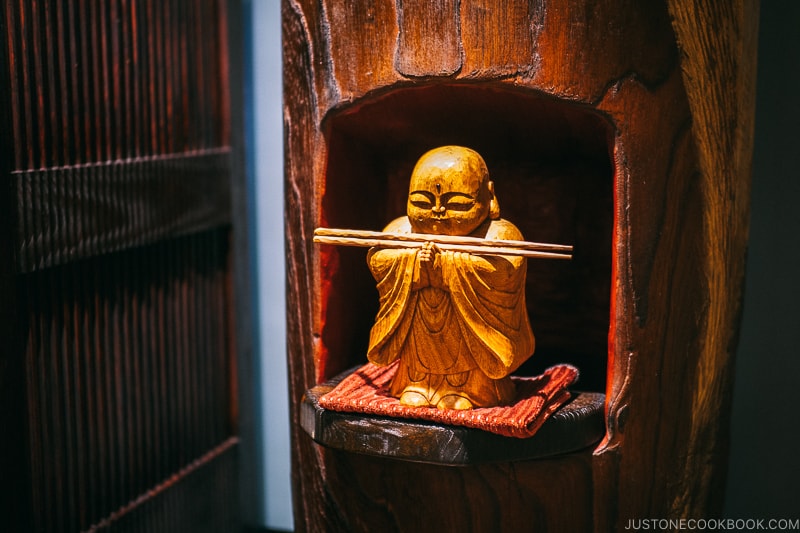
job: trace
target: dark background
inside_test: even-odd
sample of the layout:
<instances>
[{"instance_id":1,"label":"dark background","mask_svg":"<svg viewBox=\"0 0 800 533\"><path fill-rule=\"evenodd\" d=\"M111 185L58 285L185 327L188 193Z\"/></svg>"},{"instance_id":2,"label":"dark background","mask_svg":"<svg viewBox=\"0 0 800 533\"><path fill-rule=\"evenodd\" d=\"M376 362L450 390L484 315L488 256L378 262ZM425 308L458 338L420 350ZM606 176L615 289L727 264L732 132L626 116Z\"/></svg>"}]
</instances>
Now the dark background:
<instances>
[{"instance_id":1,"label":"dark background","mask_svg":"<svg viewBox=\"0 0 800 533\"><path fill-rule=\"evenodd\" d=\"M725 512L728 517L759 518L800 518L800 411L795 404L800 376L800 236L800 121L800 3L792 0L762 0L760 20L755 138L753 162L750 234L742 325L737 355L731 431L731 449Z\"/></svg>"}]
</instances>

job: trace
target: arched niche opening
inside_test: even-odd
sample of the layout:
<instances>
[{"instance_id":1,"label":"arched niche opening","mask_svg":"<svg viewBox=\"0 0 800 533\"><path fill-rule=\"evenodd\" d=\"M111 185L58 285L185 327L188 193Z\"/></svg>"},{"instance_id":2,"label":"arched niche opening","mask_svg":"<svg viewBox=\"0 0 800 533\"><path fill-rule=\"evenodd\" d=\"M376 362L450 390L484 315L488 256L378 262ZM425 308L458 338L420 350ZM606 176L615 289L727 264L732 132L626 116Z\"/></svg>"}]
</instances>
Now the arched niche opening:
<instances>
[{"instance_id":1,"label":"arched niche opening","mask_svg":"<svg viewBox=\"0 0 800 533\"><path fill-rule=\"evenodd\" d=\"M614 201L612 151L613 133L608 121L587 107L504 85L464 84L439 84L392 89L331 112L323 124L328 147L323 188L321 223L328 227L380 230L392 219L404 215L410 174L418 158L429 149L449 143L473 148L484 157L495 185L502 215L520 228L526 240L574 245L573 261L529 259L526 292L530 322L537 340L536 354L516 373L531 376L556 363L569 362L581 369L580 390L605 392L611 288L611 263ZM369 333L377 308L377 291L365 261L366 249L322 246L320 250L322 285L321 345L318 359L324 379L365 361Z\"/></svg>"}]
</instances>

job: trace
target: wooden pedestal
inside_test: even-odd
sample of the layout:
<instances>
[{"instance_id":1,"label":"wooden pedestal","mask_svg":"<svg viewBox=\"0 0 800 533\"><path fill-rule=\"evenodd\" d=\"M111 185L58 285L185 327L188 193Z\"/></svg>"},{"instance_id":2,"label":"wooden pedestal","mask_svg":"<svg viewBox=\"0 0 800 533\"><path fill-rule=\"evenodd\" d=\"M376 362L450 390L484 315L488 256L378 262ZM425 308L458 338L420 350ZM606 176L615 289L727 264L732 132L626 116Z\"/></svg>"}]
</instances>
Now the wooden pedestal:
<instances>
[{"instance_id":1,"label":"wooden pedestal","mask_svg":"<svg viewBox=\"0 0 800 533\"><path fill-rule=\"evenodd\" d=\"M349 372L310 389L303 397L300 419L303 429L318 443L334 449L377 456L443 465L473 465L492 462L503 462L546 458L585 449L598 443L604 434L603 414L604 396L599 393L573 393L573 397L546 421L533 437L524 439L502 436L482 430L422 421L330 411L319 405L319 398L333 389Z\"/></svg>"}]
</instances>

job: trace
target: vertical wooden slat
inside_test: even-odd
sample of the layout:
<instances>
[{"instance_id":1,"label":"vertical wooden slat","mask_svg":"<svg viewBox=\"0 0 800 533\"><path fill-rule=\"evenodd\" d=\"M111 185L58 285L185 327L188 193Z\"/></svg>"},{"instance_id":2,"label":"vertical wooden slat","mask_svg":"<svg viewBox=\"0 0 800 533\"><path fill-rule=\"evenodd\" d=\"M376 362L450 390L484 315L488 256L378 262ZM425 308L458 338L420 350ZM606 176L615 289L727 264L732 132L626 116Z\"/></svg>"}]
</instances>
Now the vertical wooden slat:
<instances>
[{"instance_id":1,"label":"vertical wooden slat","mask_svg":"<svg viewBox=\"0 0 800 533\"><path fill-rule=\"evenodd\" d=\"M171 377L171 385L172 395L174 399L172 417L172 421L176 430L174 436L177 453L176 458L177 463L186 463L189 445L188 437L185 400L184 396L185 392L183 380L183 374L187 361L183 320L185 315L185 269L182 254L170 253L175 275L178 281L174 286L171 303L173 340L174 354Z\"/></svg>"},{"instance_id":2,"label":"vertical wooden slat","mask_svg":"<svg viewBox=\"0 0 800 533\"><path fill-rule=\"evenodd\" d=\"M120 4L117 6L118 12L117 16L118 20L117 25L119 48L116 58L120 70L118 86L120 107L120 115L122 125L119 129L119 143L118 158L127 159L133 157L131 148L134 143L135 136L132 125L133 115L131 111L133 95L132 73L133 63L131 43L132 32L130 26L131 20L126 0L120 0Z\"/></svg>"},{"instance_id":3,"label":"vertical wooden slat","mask_svg":"<svg viewBox=\"0 0 800 533\"><path fill-rule=\"evenodd\" d=\"M187 321L188 321L190 304L189 281L192 269L189 265L193 263L192 258L192 252L194 237L188 237L182 254L177 256L180 281L177 285L175 307L177 353L175 379L173 386L175 391L177 407L176 412L176 424L179 428L180 442L180 448L184 455L180 456L180 462L184 464L190 460L192 447L196 445L198 434L192 435L191 407L187 398L188 386L186 378L194 363L190 338ZM175 40L171 46L175 48Z\"/></svg>"},{"instance_id":4,"label":"vertical wooden slat","mask_svg":"<svg viewBox=\"0 0 800 533\"><path fill-rule=\"evenodd\" d=\"M141 365L142 353L141 344L142 334L140 324L142 303L141 276L138 272L141 264L141 257L129 262L128 267L132 275L129 286L130 297L129 302L129 370L128 379L131 401L128 413L129 419L129 437L131 444L130 464L129 469L131 480L131 493L138 494L147 488L143 482L140 472L144 471L143 458L146 452L147 447L142 426L141 412L145 405L141 376Z\"/></svg>"},{"instance_id":5,"label":"vertical wooden slat","mask_svg":"<svg viewBox=\"0 0 800 533\"><path fill-rule=\"evenodd\" d=\"M182 100L184 96L184 88L182 84L181 47L181 42L183 38L183 28L184 20L182 19L181 4L176 2L170 3L170 16L172 33L171 40L171 55L173 59L171 70L171 82L173 86L173 114L170 120L171 128L171 137L173 140L172 152L179 152L186 151L184 131L182 126L182 113L183 107Z\"/></svg>"},{"instance_id":6,"label":"vertical wooden slat","mask_svg":"<svg viewBox=\"0 0 800 533\"><path fill-rule=\"evenodd\" d=\"M159 148L163 153L172 153L174 142L173 125L174 88L171 80L174 73L173 57L171 53L172 23L170 14L171 6L170 2L161 2L158 7L158 16L161 21L160 30L160 41L159 50L164 66L160 74L160 80L162 99L162 105L161 132Z\"/></svg>"},{"instance_id":7,"label":"vertical wooden slat","mask_svg":"<svg viewBox=\"0 0 800 533\"><path fill-rule=\"evenodd\" d=\"M45 69L46 81L45 85L47 96L43 103L42 107L47 115L48 155L46 166L60 166L65 163L61 156L63 152L63 138L61 134L64 124L60 122L59 102L66 97L63 80L55 74L58 72L56 63L63 51L63 45L57 47L55 43L64 41L63 37L55 20L51 0L42 0L42 14L39 20L42 28L44 53L42 58L45 63ZM61 87L60 96L56 93Z\"/></svg>"},{"instance_id":8,"label":"vertical wooden slat","mask_svg":"<svg viewBox=\"0 0 800 533\"><path fill-rule=\"evenodd\" d=\"M212 143L206 143L207 119L206 113L201 112L202 106L206 105L206 99L204 69L204 61L201 54L196 54L190 64L194 67L191 79L195 81L193 85L195 92L195 98L192 99L192 107L190 112L199 118L199 122L192 132L193 145L195 149L199 149L207 144ZM203 4L192 3L189 5L192 34L193 39L190 43L191 48L197 50L202 50L203 44L203 23L204 19L201 9Z\"/></svg>"},{"instance_id":9,"label":"vertical wooden slat","mask_svg":"<svg viewBox=\"0 0 800 533\"><path fill-rule=\"evenodd\" d=\"M50 345L49 300L51 289L45 278L37 296L39 302L41 314L38 318L40 322L40 333L39 350L32 355L36 359L32 363L39 367L40 375L40 410L36 418L43 420L40 445L42 466L42 477L40 477L42 500L33 504L41 505L45 502L50 502L51 510L42 519L42 528L49 528L53 526L52 512L57 512L57 505L55 485L47 482L53 475L52 469L55 462L55 451L52 446L52 433L54 429L49 414L49 395L53 392L47 364L46 365L47 351Z\"/></svg>"},{"instance_id":10,"label":"vertical wooden slat","mask_svg":"<svg viewBox=\"0 0 800 533\"><path fill-rule=\"evenodd\" d=\"M66 269L65 275L58 277L58 286L56 292L58 311L58 319L61 331L60 336L59 356L55 366L60 377L62 394L59 403L58 417L62 420L63 425L61 446L64 451L64 467L62 472L65 513L65 518L63 525L65 530L72 530L77 529L79 508L77 498L79 494L75 439L75 430L80 413L75 404L73 396L74 376L76 354L73 350L74 340L73 321L71 303L73 299L70 269Z\"/></svg>"},{"instance_id":11,"label":"vertical wooden slat","mask_svg":"<svg viewBox=\"0 0 800 533\"><path fill-rule=\"evenodd\" d=\"M48 212L50 207L47 201L47 187L42 185L42 180L38 179L31 183L40 185L34 189L33 202L42 207L38 211L34 211L32 228L36 232L32 244L31 249L34 255L31 258L31 265L36 267L38 262L36 258L42 256L44 252L44 247L42 242L45 228L49 225L49 220Z\"/></svg>"},{"instance_id":12,"label":"vertical wooden slat","mask_svg":"<svg viewBox=\"0 0 800 533\"><path fill-rule=\"evenodd\" d=\"M159 311L160 305L158 284L154 282L147 287L149 306L149 312L146 320L147 328L146 336L148 347L147 355L145 359L148 369L145 375L149 386L151 402L145 412L150 444L153 450L148 462L148 467L145 471L148 475L155 477L161 464L164 449L161 445L161 438L162 432L159 424L162 419L159 415L159 407L163 404L163 400L157 355L159 351L161 340L158 324ZM153 266L147 264L144 270L150 277L150 272Z\"/></svg>"},{"instance_id":13,"label":"vertical wooden slat","mask_svg":"<svg viewBox=\"0 0 800 533\"><path fill-rule=\"evenodd\" d=\"M71 223L66 209L60 209L59 206L68 203L66 176L70 172L60 169L53 174L54 179L50 180L50 186L51 196L49 201L52 207L53 205L51 222L54 234L69 236L70 234L68 229ZM57 263L64 262L64 249L57 249L52 251L53 260Z\"/></svg>"},{"instance_id":14,"label":"vertical wooden slat","mask_svg":"<svg viewBox=\"0 0 800 533\"><path fill-rule=\"evenodd\" d=\"M105 437L107 445L109 470L108 474L109 496L108 508L114 509L124 502L125 486L125 473L121 459L128 445L120 429L124 423L121 407L122 399L120 369L122 352L118 331L120 318L119 311L119 290L115 281L119 275L118 271L119 267L117 261L107 261L105 265L100 289L103 297L103 313L105 321L102 333L104 343L102 356L105 364L102 383L103 387L106 420L107 424Z\"/></svg>"},{"instance_id":15,"label":"vertical wooden slat","mask_svg":"<svg viewBox=\"0 0 800 533\"><path fill-rule=\"evenodd\" d=\"M106 422L106 430L104 436L106 444L108 470L108 508L116 508L122 501L122 493L123 473L120 467L119 457L126 444L118 435L118 428L121 423L121 415L118 411L119 405L118 349L116 329L119 318L119 312L114 292L115 292L116 262L108 262L102 272L100 289L103 300L103 307L102 314L104 318L101 333L103 341L103 374L101 380L101 390L103 395L104 411Z\"/></svg>"},{"instance_id":16,"label":"vertical wooden slat","mask_svg":"<svg viewBox=\"0 0 800 533\"><path fill-rule=\"evenodd\" d=\"M20 87L21 83L11 83L10 92L11 114L12 125L15 133L12 137L13 151L11 165L12 169L19 164L19 159L23 154L25 122L21 115L24 111L23 103L24 89ZM21 48L19 42L18 30L22 30L22 26L18 19L14 3L10 1L4 4L7 28L6 41L8 53L8 67L11 74L11 78L19 81L21 77L19 72L21 56Z\"/></svg>"},{"instance_id":17,"label":"vertical wooden slat","mask_svg":"<svg viewBox=\"0 0 800 533\"><path fill-rule=\"evenodd\" d=\"M157 286L157 313L154 325L159 342L158 350L154 355L154 361L159 392L159 398L156 407L156 416L159 439L158 440L158 448L160 452L160 460L156 468L157 473L165 471L172 460L172 444L169 433L170 413L170 400L168 376L168 370L169 359L156 356L161 353L173 353L172 348L168 343L169 339L165 333L170 327L168 320L168 294L169 286L161 281ZM171 277L171 265L164 250L159 250L154 257L167 277Z\"/></svg>"},{"instance_id":18,"label":"vertical wooden slat","mask_svg":"<svg viewBox=\"0 0 800 533\"><path fill-rule=\"evenodd\" d=\"M113 54L115 43L110 10L112 11L115 0L99 3L98 23L100 28L100 45L99 68L102 82L103 106L103 112L105 137L101 146L103 155L101 160L113 160L117 151L117 130L119 126L117 114L118 108L117 95L114 89L115 77L115 72L113 60Z\"/></svg>"},{"instance_id":19,"label":"vertical wooden slat","mask_svg":"<svg viewBox=\"0 0 800 533\"><path fill-rule=\"evenodd\" d=\"M206 431L216 440L221 435L225 434L224 427L222 431L217 425L219 415L215 408L219 409L220 402L225 400L218 395L216 388L218 382L215 378L216 373L216 361L219 354L220 345L217 341L219 334L219 326L215 327L215 317L218 321L221 316L220 309L215 306L217 298L216 294L220 286L217 272L215 269L208 272L206 279L205 304L212 312L204 315L202 326L205 332L203 342L208 347L204 361L204 366L209 370L203 375L202 388L205 408L204 413ZM206 252L206 261L213 266L215 253L214 248L209 247Z\"/></svg>"},{"instance_id":20,"label":"vertical wooden slat","mask_svg":"<svg viewBox=\"0 0 800 533\"><path fill-rule=\"evenodd\" d=\"M144 64L141 59L141 48L142 42L139 33L139 2L135 0L129 0L129 6L128 17L130 21L130 55L131 59L130 74L130 98L129 111L131 115L130 120L131 124L129 138L133 143L129 149L130 157L138 157L142 154L144 125L146 121L141 103L143 91L143 79L142 72L144 68Z\"/></svg>"},{"instance_id":21,"label":"vertical wooden slat","mask_svg":"<svg viewBox=\"0 0 800 533\"><path fill-rule=\"evenodd\" d=\"M75 59L81 67L79 71L74 71L75 83L81 88L80 93L86 103L93 100L92 86L90 85L91 75L89 56L89 46L91 26L87 24L83 27L78 27L77 20L87 20L87 14L85 8L85 0L77 0L78 9L73 11L72 25L78 35L79 49ZM92 146L93 121L91 115L92 106L76 106L76 110L80 115L79 127L81 132L80 138L81 142L76 153L75 163L79 164L94 160Z\"/></svg>"},{"instance_id":22,"label":"vertical wooden slat","mask_svg":"<svg viewBox=\"0 0 800 533\"><path fill-rule=\"evenodd\" d=\"M30 265L30 255L33 248L33 239L36 234L34 223L34 210L29 210L16 219L19 226L19 233L24 236L20 240L19 244L22 248L21 256L18 262L24 265ZM27 179L18 189L17 201L18 205L30 205L33 203L31 182Z\"/></svg>"},{"instance_id":23,"label":"vertical wooden slat","mask_svg":"<svg viewBox=\"0 0 800 533\"><path fill-rule=\"evenodd\" d=\"M71 58L79 57L79 51L77 47L76 30L74 23L74 2L68 2L63 4L58 4L57 15L59 33L63 37L56 45L59 49L59 59L60 77L62 81L62 93L61 108L63 128L61 134L64 141L62 159L62 165L66 165L70 162L75 161L78 150L76 147L80 145L77 111L80 98L77 92L76 68Z\"/></svg>"},{"instance_id":24,"label":"vertical wooden slat","mask_svg":"<svg viewBox=\"0 0 800 533\"><path fill-rule=\"evenodd\" d=\"M99 495L101 509L112 508L114 501L114 484L113 451L110 444L110 435L112 430L109 413L112 407L108 399L108 388L111 382L109 369L110 363L109 359L110 353L106 340L107 323L110 318L110 310L104 295L108 290L106 283L106 268L98 274L96 289L96 329L95 333L96 343L96 372L95 376L96 404L98 411L98 440L100 451L101 476L98 481L102 491Z\"/></svg>"},{"instance_id":25,"label":"vertical wooden slat","mask_svg":"<svg viewBox=\"0 0 800 533\"><path fill-rule=\"evenodd\" d=\"M97 406L95 396L96 384L94 378L94 372L97 351L93 336L93 327L95 323L96 311L94 295L86 272L82 268L80 273L81 287L81 300L83 307L82 343L83 347L83 379L84 387L82 391L85 399L86 411L86 423L85 435L87 443L84 449L87 463L87 486L86 490L87 510L87 519L96 515L98 508L98 500L97 493L99 485L100 474L98 436L98 425Z\"/></svg>"},{"instance_id":26,"label":"vertical wooden slat","mask_svg":"<svg viewBox=\"0 0 800 533\"><path fill-rule=\"evenodd\" d=\"M115 326L115 340L114 357L117 362L116 380L117 410L116 418L117 422L118 458L120 477L120 491L122 495L121 504L128 499L126 495L135 494L133 484L135 475L131 468L131 456L133 452L133 436L130 430L131 418L130 406L135 402L131 393L130 368L130 346L131 342L129 326L130 316L130 284L116 281L114 299L117 303L119 310L118 320ZM129 272L129 262L117 262L114 277L118 280L132 281Z\"/></svg>"},{"instance_id":27,"label":"vertical wooden slat","mask_svg":"<svg viewBox=\"0 0 800 533\"><path fill-rule=\"evenodd\" d=\"M49 514L48 530L60 530L65 522L66 494L64 467L65 459L62 439L64 431L60 401L63 396L59 369L61 326L62 319L58 314L60 310L56 281L52 272L47 272L46 292L43 296L47 307L45 328L46 332L45 349L39 363L44 365L46 376L46 413L43 418L48 421L50 428L44 449L49 457L47 461L47 480L49 480L52 510Z\"/></svg>"},{"instance_id":28,"label":"vertical wooden slat","mask_svg":"<svg viewBox=\"0 0 800 533\"><path fill-rule=\"evenodd\" d=\"M26 371L27 412L25 417L29 420L35 420L41 416L42 396L42 381L40 371L41 367L35 359L40 350L41 337L39 315L29 318L27 345L28 349L27 360L25 365ZM42 492L44 488L42 481L44 477L43 469L44 461L42 447L43 437L42 433L47 429L40 424L31 424L29 431L28 444L30 451L31 500L34 504L43 501L45 496ZM26 287L23 297L28 304L39 303L38 295L35 291L36 287ZM41 514L37 515L33 514L33 526L39 530L43 527Z\"/></svg>"},{"instance_id":29,"label":"vertical wooden slat","mask_svg":"<svg viewBox=\"0 0 800 533\"><path fill-rule=\"evenodd\" d=\"M87 137L90 141L87 147L90 151L86 154L86 161L101 161L106 159L101 149L102 141L108 133L104 130L102 117L106 114L104 106L106 102L102 88L102 71L100 67L100 33L101 20L98 14L100 3L83 0L81 12L88 23L86 27L88 35L84 49L84 58L86 62L84 79L91 92L90 102L96 103L91 109L91 113L86 114L91 120L87 125Z\"/></svg>"},{"instance_id":30,"label":"vertical wooden slat","mask_svg":"<svg viewBox=\"0 0 800 533\"><path fill-rule=\"evenodd\" d=\"M38 153L38 157L35 161L39 168L49 166L46 156L49 147L48 138L48 130L45 109L45 92L46 84L44 76L42 43L43 39L39 20L41 16L39 2L31 1L30 22L32 37L31 44L33 67L33 87L36 100L37 135L35 139Z\"/></svg>"},{"instance_id":31,"label":"vertical wooden slat","mask_svg":"<svg viewBox=\"0 0 800 533\"><path fill-rule=\"evenodd\" d=\"M134 270L140 273L135 284L135 288L137 295L136 307L134 319L135 325L134 329L135 349L134 373L140 400L136 410L137 446L138 453L137 462L137 470L143 479L152 479L152 473L149 449L153 440L153 434L148 423L150 419L153 399L153 391L149 374L149 360L152 356L150 349L150 338L148 326L149 317L152 311L146 280L148 271L145 257L140 256L134 265ZM145 484L142 479L137 487L137 492L144 490Z\"/></svg>"},{"instance_id":32,"label":"vertical wooden slat","mask_svg":"<svg viewBox=\"0 0 800 533\"><path fill-rule=\"evenodd\" d=\"M129 62L125 52L125 44L123 40L128 35L123 25L127 19L122 12L121 0L112 0L110 4L111 48L111 55L110 60L112 65L113 79L112 89L115 121L114 127L115 147L112 158L119 160L129 157L125 144L127 140L128 126L127 107L126 103L129 96L127 72Z\"/></svg>"},{"instance_id":33,"label":"vertical wooden slat","mask_svg":"<svg viewBox=\"0 0 800 533\"><path fill-rule=\"evenodd\" d=\"M177 361L179 356L177 343L179 336L169 333L177 331L175 309L176 293L178 289L178 282L170 285L165 292L165 318L162 333L167 343L167 349L171 356L165 359L163 379L166 410L164 418L165 422L165 432L167 447L171 452L167 457L170 464L179 463L182 452L180 438L182 433L178 421L178 396L174 387ZM172 250L161 251L166 256L164 266L172 279L177 279L179 273L176 257Z\"/></svg>"},{"instance_id":34,"label":"vertical wooden slat","mask_svg":"<svg viewBox=\"0 0 800 533\"><path fill-rule=\"evenodd\" d=\"M190 121L190 113L191 85L189 80L188 59L188 46L189 32L188 30L190 22L189 15L189 6L181 2L178 6L178 19L180 22L181 33L179 43L180 77L180 97L181 107L180 118L178 122L181 133L180 137L182 141L180 146L182 151L190 151L194 148L191 142Z\"/></svg>"},{"instance_id":35,"label":"vertical wooden slat","mask_svg":"<svg viewBox=\"0 0 800 533\"><path fill-rule=\"evenodd\" d=\"M186 410L184 416L188 421L188 427L193 429L200 438L195 441L193 448L198 449L206 446L208 436L204 431L198 419L198 399L195 394L194 382L197 376L206 371L201 364L204 349L199 342L201 336L196 334L195 323L196 315L203 301L199 298L201 288L198 282L198 272L206 267L198 256L198 249L201 245L196 237L191 239L188 261L188 265L195 266L189 270L184 287L186 301L183 328L186 345L188 349L187 356L189 360L184 366L183 379Z\"/></svg>"},{"instance_id":36,"label":"vertical wooden slat","mask_svg":"<svg viewBox=\"0 0 800 533\"><path fill-rule=\"evenodd\" d=\"M42 228L53 228L57 233L58 225L58 212L54 202L57 197L55 180L48 180L43 177L38 180L41 186L41 189L39 197L41 214L40 219ZM44 267L44 263L43 258L52 255L57 257L60 253L60 250L49 251L45 238L48 232L43 232L42 237L37 239L40 255L34 259L34 263L35 267L40 268Z\"/></svg>"},{"instance_id":37,"label":"vertical wooden slat","mask_svg":"<svg viewBox=\"0 0 800 533\"><path fill-rule=\"evenodd\" d=\"M209 42L212 48L210 57L214 59L215 71L228 73L230 69L231 54L229 48L228 10L224 6L222 2L210 3L211 17L209 21L219 21L211 27L214 31L210 37ZM230 145L232 137L231 110L231 90L229 76L218 77L210 75L208 79L210 85L215 89L211 104L217 108L218 133L212 137L210 144Z\"/></svg>"},{"instance_id":38,"label":"vertical wooden slat","mask_svg":"<svg viewBox=\"0 0 800 533\"><path fill-rule=\"evenodd\" d=\"M78 201L79 190L76 179L76 173L70 167L62 167L58 180L60 185L59 196L59 200L62 205L66 205ZM78 225L79 218L70 214L67 209L62 209L60 214L62 222L63 233L68 241L73 242L80 242L80 235ZM68 252L62 251L61 256L66 262Z\"/></svg>"},{"instance_id":39,"label":"vertical wooden slat","mask_svg":"<svg viewBox=\"0 0 800 533\"><path fill-rule=\"evenodd\" d=\"M208 377L211 373L209 362L209 353L213 351L213 347L208 342L209 329L214 327L206 327L205 321L211 314L197 311L193 314L192 329L201 333L195 338L200 348L198 355L197 366L204 371L195 373L192 380L194 391L194 400L196 407L196 422L200 431L210 439L215 438L208 423L209 413L212 404L209 401L209 392L205 384ZM212 268L212 263L208 259L210 247L199 246L197 253L199 257L198 262L203 265L201 272L197 277L195 285L198 297L198 309L209 309L208 286L207 282L208 276L207 268Z\"/></svg>"},{"instance_id":40,"label":"vertical wooden slat","mask_svg":"<svg viewBox=\"0 0 800 533\"><path fill-rule=\"evenodd\" d=\"M146 145L149 153L158 153L157 135L159 126L158 121L156 91L156 56L157 52L155 46L157 29L156 27L157 21L154 21L154 11L153 0L146 0L146 12L145 16L147 21L153 21L151 24L153 25L147 33L147 83L148 121L150 127L147 137L149 141Z\"/></svg>"},{"instance_id":41,"label":"vertical wooden slat","mask_svg":"<svg viewBox=\"0 0 800 533\"><path fill-rule=\"evenodd\" d=\"M158 129L153 151L168 153L167 136L167 125L168 109L170 105L170 97L169 88L166 82L166 75L170 70L169 58L166 52L165 38L166 28L166 3L156 1L154 11L155 52L162 66L155 73L155 86L160 97L156 100L158 104L156 119Z\"/></svg>"},{"instance_id":42,"label":"vertical wooden slat","mask_svg":"<svg viewBox=\"0 0 800 533\"><path fill-rule=\"evenodd\" d=\"M35 151L37 146L35 133L37 126L35 121L36 113L35 101L32 97L35 93L33 80L31 80L30 59L31 38L30 15L26 7L26 3L20 0L19 5L19 24L21 40L20 55L20 60L22 73L23 103L21 110L24 114L25 120L26 157L25 162L26 168L32 168L36 163L36 156Z\"/></svg>"},{"instance_id":43,"label":"vertical wooden slat","mask_svg":"<svg viewBox=\"0 0 800 533\"><path fill-rule=\"evenodd\" d=\"M224 254L223 250L228 251L231 236L229 232L219 232L214 236L215 248L215 264L218 257L225 256L225 262L228 268L215 268L212 275L216 277L215 289L218 296L217 320L213 329L220 339L213 354L218 362L219 374L222 378L219 382L220 397L218 401L213 404L217 407L217 415L215 419L219 424L219 430L217 440L227 434L238 434L239 405L237 392L239 375L235 357L231 359L225 356L226 353L236 353L238 337L234 335L235 325L234 314L230 311L234 309L233 276L231 265L235 262L232 257ZM230 130L227 135L233 135Z\"/></svg>"},{"instance_id":44,"label":"vertical wooden slat","mask_svg":"<svg viewBox=\"0 0 800 533\"><path fill-rule=\"evenodd\" d=\"M71 269L74 292L73 310L74 320L74 368L75 382L74 393L76 408L78 412L78 421L76 429L76 445L78 477L77 482L79 513L79 524L87 523L91 514L91 504L90 495L92 479L91 468L94 459L92 442L90 437L91 417L91 406L88 393L87 372L88 357L91 352L90 343L90 338L87 334L88 325L88 317L86 293L86 284L78 266Z\"/></svg>"}]
</instances>

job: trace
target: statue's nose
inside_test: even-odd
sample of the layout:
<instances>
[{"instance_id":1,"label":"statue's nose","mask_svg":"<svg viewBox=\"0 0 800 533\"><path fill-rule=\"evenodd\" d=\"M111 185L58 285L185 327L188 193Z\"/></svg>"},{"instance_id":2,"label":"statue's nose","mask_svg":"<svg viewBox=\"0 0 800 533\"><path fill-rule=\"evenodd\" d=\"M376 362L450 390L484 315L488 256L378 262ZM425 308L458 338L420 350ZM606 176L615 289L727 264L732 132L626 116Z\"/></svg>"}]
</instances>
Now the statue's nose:
<instances>
[{"instance_id":1,"label":"statue's nose","mask_svg":"<svg viewBox=\"0 0 800 533\"><path fill-rule=\"evenodd\" d=\"M446 210L444 206L440 205L437 205L432 208L432 212L435 214L439 215L443 215L444 214Z\"/></svg>"}]
</instances>

